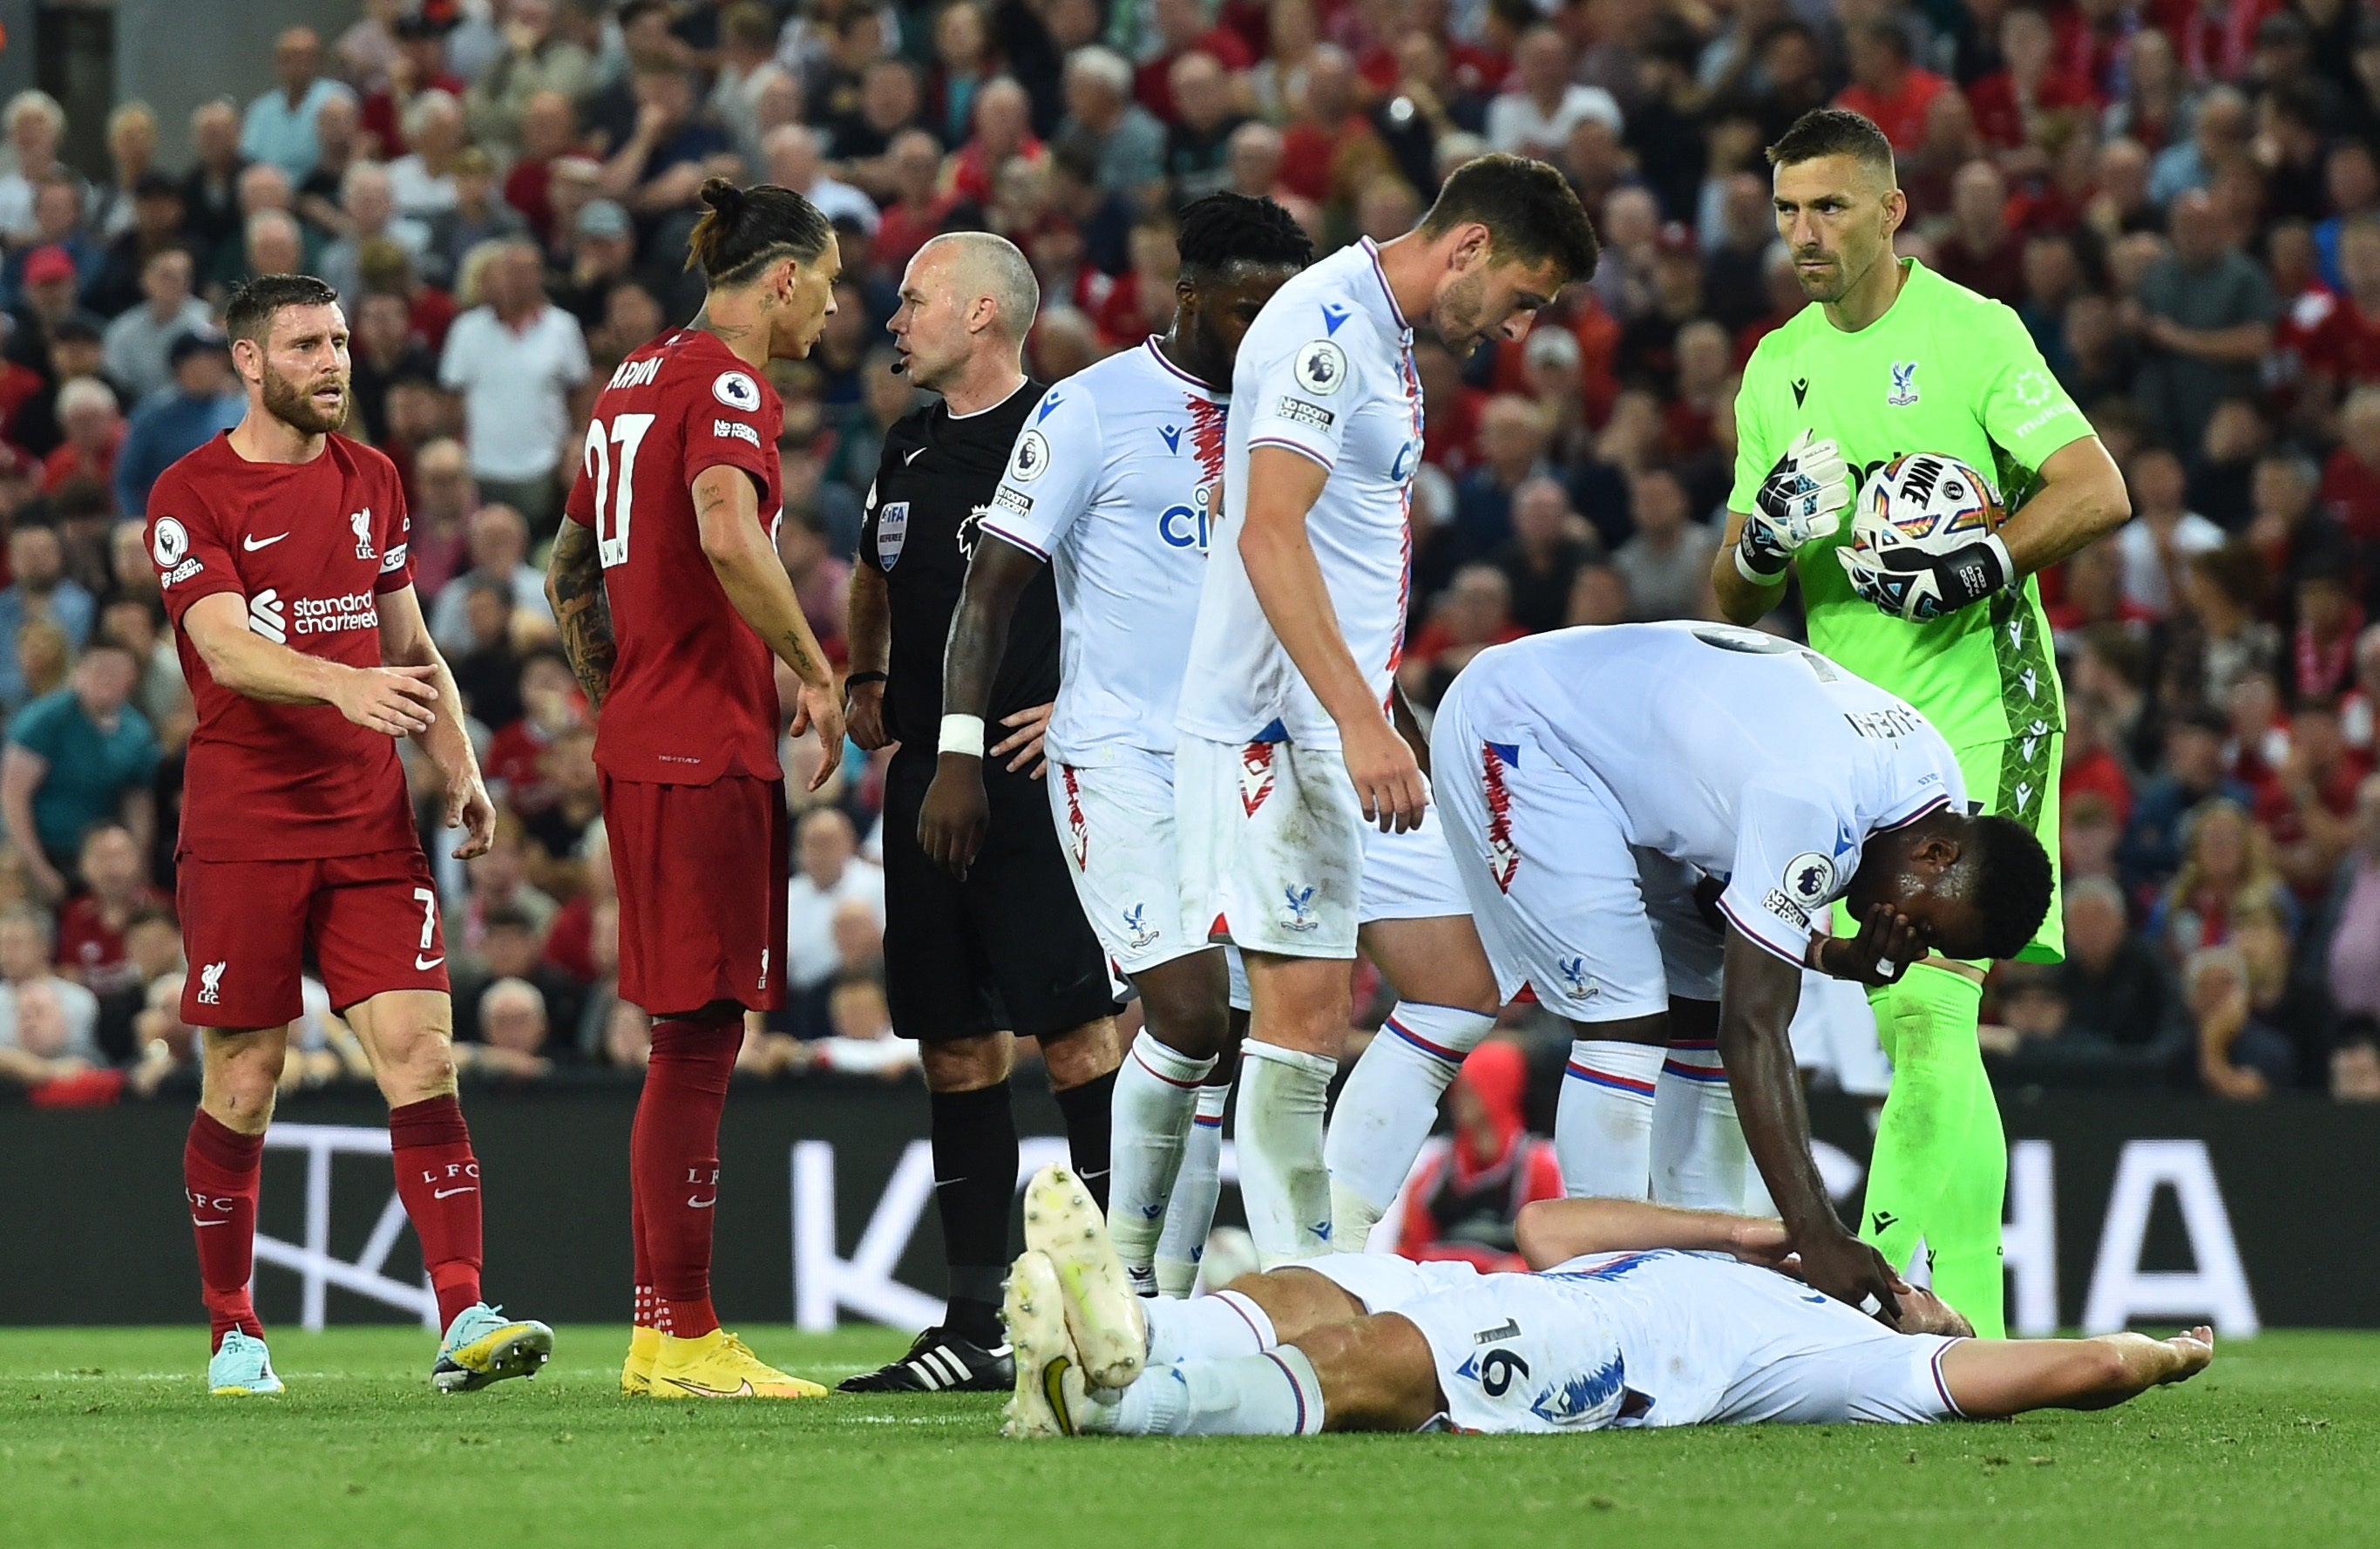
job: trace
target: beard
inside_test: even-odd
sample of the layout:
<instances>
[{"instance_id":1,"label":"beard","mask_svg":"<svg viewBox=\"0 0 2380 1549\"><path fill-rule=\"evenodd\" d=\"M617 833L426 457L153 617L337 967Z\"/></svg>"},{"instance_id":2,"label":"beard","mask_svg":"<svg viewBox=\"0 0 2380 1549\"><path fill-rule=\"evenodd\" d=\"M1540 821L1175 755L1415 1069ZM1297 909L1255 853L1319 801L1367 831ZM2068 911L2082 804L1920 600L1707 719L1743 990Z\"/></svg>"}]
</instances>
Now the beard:
<instances>
[{"instance_id":1,"label":"beard","mask_svg":"<svg viewBox=\"0 0 2380 1549\"><path fill-rule=\"evenodd\" d=\"M1431 324L1440 341L1459 359L1464 359L1482 341L1486 331L1485 304L1487 275L1475 273L1459 277L1440 294L1432 312Z\"/></svg>"},{"instance_id":2,"label":"beard","mask_svg":"<svg viewBox=\"0 0 2380 1549\"><path fill-rule=\"evenodd\" d=\"M337 378L340 398L336 412L328 414L315 404L311 394L322 379L302 386L266 367L262 376L263 404L269 413L306 435L320 435L338 431L346 421L353 399L346 375Z\"/></svg>"}]
</instances>

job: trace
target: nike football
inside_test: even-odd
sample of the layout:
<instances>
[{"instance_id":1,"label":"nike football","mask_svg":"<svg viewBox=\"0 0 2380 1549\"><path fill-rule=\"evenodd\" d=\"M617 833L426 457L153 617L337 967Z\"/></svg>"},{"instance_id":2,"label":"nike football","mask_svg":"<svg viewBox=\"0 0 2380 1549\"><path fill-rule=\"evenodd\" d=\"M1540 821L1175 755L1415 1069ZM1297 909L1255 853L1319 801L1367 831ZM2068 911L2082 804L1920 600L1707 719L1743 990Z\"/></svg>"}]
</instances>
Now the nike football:
<instances>
[{"instance_id":1,"label":"nike football","mask_svg":"<svg viewBox=\"0 0 2380 1549\"><path fill-rule=\"evenodd\" d=\"M1996 531L2007 518L1998 494L1985 477L1959 459L1939 454L1918 453L1898 457L1870 479L1856 500L1851 542L1854 550L1882 560L1897 548L1912 547L1929 555L1945 555L1977 542Z\"/></svg>"}]
</instances>

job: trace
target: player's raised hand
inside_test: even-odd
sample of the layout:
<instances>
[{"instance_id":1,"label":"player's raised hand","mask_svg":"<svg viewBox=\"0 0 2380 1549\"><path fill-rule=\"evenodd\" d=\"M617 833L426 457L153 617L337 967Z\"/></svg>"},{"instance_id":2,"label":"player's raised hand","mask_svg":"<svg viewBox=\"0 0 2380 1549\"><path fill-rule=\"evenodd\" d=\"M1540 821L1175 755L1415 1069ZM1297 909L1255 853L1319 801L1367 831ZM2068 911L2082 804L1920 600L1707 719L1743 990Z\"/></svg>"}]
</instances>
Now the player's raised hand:
<instances>
[{"instance_id":1,"label":"player's raised hand","mask_svg":"<svg viewBox=\"0 0 2380 1549\"><path fill-rule=\"evenodd\" d=\"M1427 784L1412 750L1382 715L1358 719L1342 730L1342 759L1357 794L1363 817L1384 832L1408 833L1421 825L1427 802Z\"/></svg>"},{"instance_id":2,"label":"player's raised hand","mask_svg":"<svg viewBox=\"0 0 2380 1549\"><path fill-rule=\"evenodd\" d=\"M929 859L963 882L980 848L989 824L989 805L981 774L982 759L960 753L945 753L939 757L936 774L919 808L917 844Z\"/></svg>"},{"instance_id":3,"label":"player's raised hand","mask_svg":"<svg viewBox=\"0 0 2380 1549\"><path fill-rule=\"evenodd\" d=\"M804 684L798 689L790 733L796 738L814 728L819 738L822 756L806 788L813 792L822 787L842 766L842 747L846 730L844 704L832 685L821 688Z\"/></svg>"},{"instance_id":4,"label":"player's raised hand","mask_svg":"<svg viewBox=\"0 0 2380 1549\"><path fill-rule=\"evenodd\" d=\"M1878 1305L1876 1316L1896 1329L1900 1325L1898 1293L1909 1289L1877 1250L1837 1226L1813 1241L1798 1244L1802 1277L1812 1288L1857 1309L1873 1298Z\"/></svg>"},{"instance_id":5,"label":"player's raised hand","mask_svg":"<svg viewBox=\"0 0 2380 1549\"><path fill-rule=\"evenodd\" d=\"M445 801L445 824L449 830L459 827L466 831L464 841L452 851L454 859L466 861L487 852L492 847L496 813L481 775L473 768L459 781L449 778Z\"/></svg>"},{"instance_id":6,"label":"player's raised hand","mask_svg":"<svg viewBox=\"0 0 2380 1549\"><path fill-rule=\"evenodd\" d=\"M1007 765L1010 773L1029 771L1034 779L1046 777L1043 748L1047 726L1055 706L1053 701L1014 713L1002 718L1001 724L1014 729L1010 735L990 749L988 756L996 757L1014 754Z\"/></svg>"},{"instance_id":7,"label":"player's raised hand","mask_svg":"<svg viewBox=\"0 0 2380 1549\"><path fill-rule=\"evenodd\" d=\"M892 741L885 728L883 714L884 682L880 679L847 685L844 709L846 728L849 736L864 751L873 752L885 747Z\"/></svg>"},{"instance_id":8,"label":"player's raised hand","mask_svg":"<svg viewBox=\"0 0 2380 1549\"><path fill-rule=\"evenodd\" d=\"M1830 977L1852 981L1872 987L1896 982L1907 967L1923 957L1930 948L1926 930L1883 903L1869 911L1854 938L1830 938L1821 945L1817 966Z\"/></svg>"},{"instance_id":9,"label":"player's raised hand","mask_svg":"<svg viewBox=\"0 0 2380 1549\"><path fill-rule=\"evenodd\" d=\"M1852 496L1849 469L1832 439L1813 441L1814 433L1805 429L1771 468L1744 522L1738 545L1737 566L1748 579L1766 585L1780 579L1799 547L1837 532Z\"/></svg>"},{"instance_id":10,"label":"player's raised hand","mask_svg":"<svg viewBox=\"0 0 2380 1549\"><path fill-rule=\"evenodd\" d=\"M341 677L334 703L350 722L394 738L427 732L433 721L438 691L433 681L437 669L427 665L352 669Z\"/></svg>"}]
</instances>

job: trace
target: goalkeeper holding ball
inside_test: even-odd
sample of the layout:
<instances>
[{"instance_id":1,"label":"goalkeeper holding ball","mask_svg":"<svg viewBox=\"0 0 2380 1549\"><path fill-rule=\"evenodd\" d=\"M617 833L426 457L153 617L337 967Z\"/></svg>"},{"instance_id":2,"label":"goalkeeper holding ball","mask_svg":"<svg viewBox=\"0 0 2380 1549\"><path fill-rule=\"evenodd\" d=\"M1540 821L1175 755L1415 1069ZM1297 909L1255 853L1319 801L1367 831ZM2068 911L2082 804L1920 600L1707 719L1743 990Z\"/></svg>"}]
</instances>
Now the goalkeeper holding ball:
<instances>
[{"instance_id":1,"label":"goalkeeper holding ball","mask_svg":"<svg viewBox=\"0 0 2380 1549\"><path fill-rule=\"evenodd\" d=\"M2120 526L2130 510L2120 474L2011 311L1894 254L1893 238L1907 212L1886 136L1859 114L1825 108L1804 115L1770 151L1777 224L1805 296L1816 303L1763 339L1746 366L1737 405L1739 445L1727 540L1713 567L1717 598L1730 620L1753 624L1780 601L1788 569L1797 565L1813 647L1921 710L1956 750L1972 798L2030 826L2055 860L2063 706L2047 626L2032 577ZM1871 996L1881 1041L1896 1072L1876 1140L1862 1232L1898 1268L1925 1241L1936 1291L1989 1337L2004 1333L1999 1246L2007 1149L1976 1039L1985 967L1933 956ZM1896 546L1881 554L1850 549L1852 503L1864 482L1907 453L1941 453L1998 482L2010 518L1961 547ZM2056 902L2023 960L2061 958L2062 922Z\"/></svg>"}]
</instances>

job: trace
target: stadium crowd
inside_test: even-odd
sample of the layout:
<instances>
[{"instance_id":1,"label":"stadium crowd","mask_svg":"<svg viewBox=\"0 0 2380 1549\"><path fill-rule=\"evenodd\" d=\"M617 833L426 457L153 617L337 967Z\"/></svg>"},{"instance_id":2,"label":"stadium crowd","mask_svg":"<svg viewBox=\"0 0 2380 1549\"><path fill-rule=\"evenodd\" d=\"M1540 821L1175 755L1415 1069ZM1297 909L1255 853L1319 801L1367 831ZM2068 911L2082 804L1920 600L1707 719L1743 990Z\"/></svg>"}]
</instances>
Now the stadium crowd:
<instances>
[{"instance_id":1,"label":"stadium crowd","mask_svg":"<svg viewBox=\"0 0 2380 1549\"><path fill-rule=\"evenodd\" d=\"M914 405L881 332L905 261L938 231L995 229L1031 257L1045 296L1029 361L1049 381L1163 328L1174 304L1172 209L1220 187L1277 197L1328 248L1405 231L1450 167L1488 148L1553 160L1596 213L1605 258L1528 335L1462 360L1420 341L1428 453L1415 496L1406 691L1424 713L1482 646L1563 625L1712 615L1707 578L1732 474L1735 375L1756 340L1804 304L1772 225L1762 149L1805 109L1837 101L1875 117L1895 142L1912 210L1899 250L2014 308L2126 472L2137 519L2042 580L2066 677L2065 963L1996 974L1985 1036L2005 1082L2197 1088L2242 1101L2290 1087L2380 1100L2380 9L2348 0L970 0L875 6L856 0L368 0L344 32L283 34L267 95L202 104L182 127L127 102L107 120L105 165L67 165L60 104L38 91L7 103L0 160L0 1086L64 1104L192 1082L173 896L176 814L191 713L141 529L149 488L166 465L238 419L243 402L216 320L227 288L255 274L309 269L340 288L352 325L357 433L394 457L408 487L419 591L464 691L502 818L492 852L448 861L431 767L407 755L445 903L464 1066L479 1079L525 1082L639 1065L647 1029L612 990L617 925L585 702L557 646L540 572L593 392L626 351L692 313L701 285L681 266L705 176L778 182L808 194L841 234L839 308L811 360L783 365L784 560L818 636L838 653L861 506L887 427ZM891 1039L880 979L882 875L870 860L881 764L856 753L797 814L788 1010L747 1035L749 1074L914 1071L915 1047ZM358 1076L362 1055L315 986L293 1085ZM797 794L815 750L787 747Z\"/></svg>"}]
</instances>

